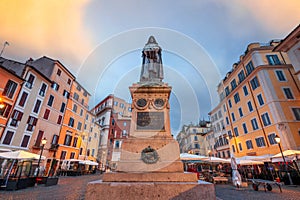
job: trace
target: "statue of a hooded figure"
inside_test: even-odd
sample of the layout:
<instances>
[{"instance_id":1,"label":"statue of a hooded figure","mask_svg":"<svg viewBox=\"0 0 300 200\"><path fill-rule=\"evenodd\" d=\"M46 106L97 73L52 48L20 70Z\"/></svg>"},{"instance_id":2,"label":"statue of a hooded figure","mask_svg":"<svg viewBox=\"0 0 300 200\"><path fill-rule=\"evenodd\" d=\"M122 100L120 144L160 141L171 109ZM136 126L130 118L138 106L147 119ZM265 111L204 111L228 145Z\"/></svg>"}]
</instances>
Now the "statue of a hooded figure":
<instances>
[{"instance_id":1,"label":"statue of a hooded figure","mask_svg":"<svg viewBox=\"0 0 300 200\"><path fill-rule=\"evenodd\" d=\"M142 52L143 61L141 73L140 78L140 82L152 82L150 83L157 82L162 82L163 78L164 78L163 73L163 68L161 54L161 49L153 36L150 36L147 43L144 48Z\"/></svg>"}]
</instances>

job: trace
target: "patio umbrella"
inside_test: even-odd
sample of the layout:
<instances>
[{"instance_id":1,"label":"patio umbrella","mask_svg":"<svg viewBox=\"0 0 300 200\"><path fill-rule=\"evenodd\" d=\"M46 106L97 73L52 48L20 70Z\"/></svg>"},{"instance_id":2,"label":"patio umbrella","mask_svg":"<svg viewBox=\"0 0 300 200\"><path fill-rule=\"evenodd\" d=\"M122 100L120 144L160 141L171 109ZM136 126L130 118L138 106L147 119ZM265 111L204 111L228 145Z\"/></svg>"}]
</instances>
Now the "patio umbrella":
<instances>
[{"instance_id":1,"label":"patio umbrella","mask_svg":"<svg viewBox=\"0 0 300 200\"><path fill-rule=\"evenodd\" d=\"M213 163L230 163L230 160L216 157L208 157L204 158L201 160L205 161Z\"/></svg>"},{"instance_id":2,"label":"patio umbrella","mask_svg":"<svg viewBox=\"0 0 300 200\"><path fill-rule=\"evenodd\" d=\"M40 156L41 155L36 154L21 150L17 150L19 151L7 152L0 153L0 158L10 159L25 160L38 160ZM42 155L41 159L45 159L44 155L43 157Z\"/></svg>"},{"instance_id":3,"label":"patio umbrella","mask_svg":"<svg viewBox=\"0 0 300 200\"><path fill-rule=\"evenodd\" d=\"M285 157L286 162L287 161L296 160L300 159L300 150L286 150L282 152L284 157ZM277 154L273 156L272 157L272 162L283 162L282 154L280 153Z\"/></svg>"},{"instance_id":4,"label":"patio umbrella","mask_svg":"<svg viewBox=\"0 0 300 200\"><path fill-rule=\"evenodd\" d=\"M181 153L180 156L180 160L186 161L191 160L198 160L198 161L208 157L204 156L197 155L186 153Z\"/></svg>"},{"instance_id":5,"label":"patio umbrella","mask_svg":"<svg viewBox=\"0 0 300 200\"><path fill-rule=\"evenodd\" d=\"M232 175L232 181L235 186L239 188L241 185L242 181L241 176L237 168L237 166L236 159L233 157L231 157L231 161Z\"/></svg>"},{"instance_id":6,"label":"patio umbrella","mask_svg":"<svg viewBox=\"0 0 300 200\"><path fill-rule=\"evenodd\" d=\"M260 165L265 164L261 161L249 160L244 160L237 158L236 160L236 164L241 165Z\"/></svg>"}]
</instances>

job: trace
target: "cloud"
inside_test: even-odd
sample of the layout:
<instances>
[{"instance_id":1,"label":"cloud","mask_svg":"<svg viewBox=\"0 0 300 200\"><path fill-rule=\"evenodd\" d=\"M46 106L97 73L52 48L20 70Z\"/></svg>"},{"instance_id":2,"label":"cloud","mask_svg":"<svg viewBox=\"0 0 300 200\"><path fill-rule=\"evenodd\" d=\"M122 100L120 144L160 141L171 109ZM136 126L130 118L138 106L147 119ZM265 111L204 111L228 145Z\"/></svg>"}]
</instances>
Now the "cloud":
<instances>
[{"instance_id":1,"label":"cloud","mask_svg":"<svg viewBox=\"0 0 300 200\"><path fill-rule=\"evenodd\" d=\"M13 54L16 58L22 56L27 58L33 56L39 56L46 55L62 61L67 60L79 64L88 53L90 49L89 34L85 28L83 22L85 6L88 4L89 0L62 1L58 0L45 1L29 0L17 1L19 0L2 0L0 3L1 10L0 17L1 30L0 35L0 42L7 41L10 43L10 47L6 49L5 55Z\"/></svg>"}]
</instances>

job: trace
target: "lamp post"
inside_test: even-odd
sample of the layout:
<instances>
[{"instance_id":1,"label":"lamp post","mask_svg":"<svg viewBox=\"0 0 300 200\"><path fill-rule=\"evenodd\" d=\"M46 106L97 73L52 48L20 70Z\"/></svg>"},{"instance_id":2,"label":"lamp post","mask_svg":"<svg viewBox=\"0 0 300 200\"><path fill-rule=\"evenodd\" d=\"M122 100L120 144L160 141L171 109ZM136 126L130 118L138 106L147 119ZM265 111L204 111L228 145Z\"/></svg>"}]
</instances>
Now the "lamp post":
<instances>
[{"instance_id":1,"label":"lamp post","mask_svg":"<svg viewBox=\"0 0 300 200\"><path fill-rule=\"evenodd\" d=\"M274 138L279 147L281 154L284 162L285 168L285 172L286 170L289 180L290 184L293 185L292 178L291 180L290 174L287 169L287 166L285 158L283 154L282 149L280 143L280 137L276 135L275 138Z\"/></svg>"},{"instance_id":2,"label":"lamp post","mask_svg":"<svg viewBox=\"0 0 300 200\"><path fill-rule=\"evenodd\" d=\"M38 168L36 176L38 176L40 171L40 165L41 159L45 144L47 143L47 139L45 137L43 140L42 138L41 144L42 142L41 150L38 162Z\"/></svg>"}]
</instances>

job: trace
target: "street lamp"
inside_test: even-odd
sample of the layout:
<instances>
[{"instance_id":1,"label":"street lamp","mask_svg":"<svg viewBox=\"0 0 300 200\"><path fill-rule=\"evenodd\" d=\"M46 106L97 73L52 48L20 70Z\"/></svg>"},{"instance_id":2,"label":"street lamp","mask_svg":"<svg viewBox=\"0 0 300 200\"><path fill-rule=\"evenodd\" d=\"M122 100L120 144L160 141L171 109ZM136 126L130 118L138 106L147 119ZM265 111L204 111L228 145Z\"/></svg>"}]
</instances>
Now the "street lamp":
<instances>
[{"instance_id":1,"label":"street lamp","mask_svg":"<svg viewBox=\"0 0 300 200\"><path fill-rule=\"evenodd\" d=\"M38 162L38 168L36 176L38 176L40 171L40 165L41 159L45 144L47 143L47 139L45 137L43 140L42 138L41 144L42 142L41 150Z\"/></svg>"},{"instance_id":2,"label":"street lamp","mask_svg":"<svg viewBox=\"0 0 300 200\"><path fill-rule=\"evenodd\" d=\"M287 169L287 166L285 158L283 154L282 149L280 144L280 140L281 140L279 136L276 135L274 138L279 147L281 154L284 162L285 168L285 172L286 170L289 180L290 184L293 185L292 178L291 180L290 174Z\"/></svg>"},{"instance_id":3,"label":"street lamp","mask_svg":"<svg viewBox=\"0 0 300 200\"><path fill-rule=\"evenodd\" d=\"M2 109L6 106L5 105L3 102L2 98L0 98L0 109Z\"/></svg>"}]
</instances>

